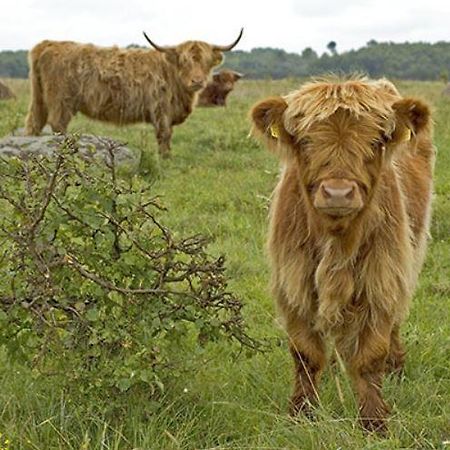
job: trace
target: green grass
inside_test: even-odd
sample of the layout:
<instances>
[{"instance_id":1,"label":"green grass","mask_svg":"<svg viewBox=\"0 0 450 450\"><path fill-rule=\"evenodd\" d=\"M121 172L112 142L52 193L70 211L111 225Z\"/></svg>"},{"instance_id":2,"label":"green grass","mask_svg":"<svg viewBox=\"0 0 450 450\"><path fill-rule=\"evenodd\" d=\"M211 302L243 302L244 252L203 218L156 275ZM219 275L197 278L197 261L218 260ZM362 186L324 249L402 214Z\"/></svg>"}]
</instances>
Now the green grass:
<instances>
[{"instance_id":1,"label":"green grass","mask_svg":"<svg viewBox=\"0 0 450 450\"><path fill-rule=\"evenodd\" d=\"M435 140L438 150L432 236L427 259L409 318L402 329L409 355L403 380L387 379L384 389L385 397L393 407L388 438L364 435L358 427L356 405L348 379L340 365L327 370L320 391L320 404L314 420L300 419L294 423L286 414L287 402L291 387L291 359L267 288L269 275L264 251L268 201L278 175L278 160L247 137L250 126L247 117L249 108L255 101L268 95L288 92L300 84L296 80L240 82L232 94L227 108L197 109L186 123L176 128L173 139L173 156L172 160L157 162L155 138L150 124L118 128L77 116L71 124L71 130L111 136L126 141L134 148L145 151L144 170L149 165L160 174L154 183L154 190L168 208L164 223L180 234L203 233L213 238L210 253L226 255L230 286L245 302L245 316L253 335L268 338L273 345L268 353L251 357L235 355L235 348L227 344L211 345L205 349L203 361L192 363L194 372L169 381L163 398L156 402L141 392L131 397L126 408L75 398L63 392L56 379L37 378L26 368L9 364L0 356L0 432L11 440L10 449L70 450L222 449L450 449L450 407L450 326L450 100L440 97L442 85L438 83L398 82L401 93L423 97L433 105L436 125ZM10 82L19 100L0 102L0 136L23 124L28 100L27 82Z\"/></svg>"}]
</instances>

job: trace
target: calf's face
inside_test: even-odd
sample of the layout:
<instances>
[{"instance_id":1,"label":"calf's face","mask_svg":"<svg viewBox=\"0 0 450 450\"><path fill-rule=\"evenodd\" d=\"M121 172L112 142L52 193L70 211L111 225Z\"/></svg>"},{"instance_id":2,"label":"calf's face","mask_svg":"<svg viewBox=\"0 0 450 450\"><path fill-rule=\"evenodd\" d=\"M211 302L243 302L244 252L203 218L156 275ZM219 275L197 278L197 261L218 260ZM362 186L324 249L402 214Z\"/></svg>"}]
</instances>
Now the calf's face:
<instances>
[{"instance_id":1,"label":"calf's face","mask_svg":"<svg viewBox=\"0 0 450 450\"><path fill-rule=\"evenodd\" d=\"M301 138L294 143L295 155L295 163L299 165L302 185L311 205L320 213L333 217L341 217L357 213L363 209L371 195L380 173L386 154L384 138L379 129L368 120L363 121L353 118L351 114L344 110L338 110L328 118L311 125L307 132L301 134Z\"/></svg>"},{"instance_id":2,"label":"calf's face","mask_svg":"<svg viewBox=\"0 0 450 450\"><path fill-rule=\"evenodd\" d=\"M290 108L290 98L273 97L256 104L251 112L255 132L262 137L269 147L279 153L287 165L295 165L298 171L301 189L311 208L318 214L330 220L349 219L355 217L368 205L375 194L383 167L391 163L395 153L403 148L411 152L410 140L429 122L429 111L426 105L412 99L399 99L386 108L386 113L381 114L377 111L368 111L364 114L357 114L343 104L328 115L321 117L319 111L313 121L296 107Z\"/></svg>"}]
</instances>

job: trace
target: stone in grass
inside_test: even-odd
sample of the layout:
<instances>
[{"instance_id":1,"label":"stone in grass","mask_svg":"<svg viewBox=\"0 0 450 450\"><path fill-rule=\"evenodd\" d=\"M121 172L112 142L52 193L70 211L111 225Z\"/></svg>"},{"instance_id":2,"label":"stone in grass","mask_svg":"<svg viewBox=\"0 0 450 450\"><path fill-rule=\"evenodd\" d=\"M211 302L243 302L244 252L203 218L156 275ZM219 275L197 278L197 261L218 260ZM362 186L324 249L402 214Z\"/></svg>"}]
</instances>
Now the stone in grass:
<instances>
[{"instance_id":1,"label":"stone in grass","mask_svg":"<svg viewBox=\"0 0 450 450\"><path fill-rule=\"evenodd\" d=\"M80 154L87 158L99 156L104 160L108 161L110 157L110 149L112 149L116 164L134 170L139 166L140 157L139 152L134 151L121 142L109 138L85 134L76 135L52 134L46 134L39 136L23 136L22 130L16 130L15 135L5 137L0 140L0 157L12 157L25 158L31 155L40 155L51 156L60 145L68 138L72 138Z\"/></svg>"}]
</instances>

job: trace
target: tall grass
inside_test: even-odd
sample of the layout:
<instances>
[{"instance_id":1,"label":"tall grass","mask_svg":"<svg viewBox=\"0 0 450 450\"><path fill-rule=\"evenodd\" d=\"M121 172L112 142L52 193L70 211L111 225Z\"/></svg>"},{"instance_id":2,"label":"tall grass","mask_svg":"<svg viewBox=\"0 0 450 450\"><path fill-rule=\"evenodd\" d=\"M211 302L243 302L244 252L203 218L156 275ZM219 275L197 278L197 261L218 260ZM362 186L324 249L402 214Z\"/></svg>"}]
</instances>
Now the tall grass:
<instances>
[{"instance_id":1,"label":"tall grass","mask_svg":"<svg viewBox=\"0 0 450 450\"><path fill-rule=\"evenodd\" d=\"M402 94L421 96L433 105L436 126L435 141L438 148L432 234L428 255L409 319L402 330L409 355L403 380L387 379L384 389L386 399L393 407L389 435L385 438L364 435L358 427L356 402L344 370L338 363L327 370L320 389L320 405L313 421L303 418L293 421L286 414L292 368L284 334L278 324L268 289L268 270L264 251L268 202L278 175L278 161L247 137L250 126L246 116L253 102L267 95L288 92L298 86L298 80L240 82L232 94L227 108L197 109L185 124L176 128L173 139L173 159L156 163L156 145L151 125L140 125L118 128L77 116L70 126L70 130L111 136L127 142L143 155L143 172L148 161L159 166L159 177L147 177L168 208L166 223L180 234L201 232L214 239L209 251L226 256L231 286L245 301L245 316L254 335L268 338L273 345L268 353L251 357L235 354L236 349L227 345L205 347L202 365L189 365L193 372L169 381L164 397L156 401L141 392L131 396L127 406L115 407L114 399L108 404L70 397L59 388L57 379L41 379L26 368L8 363L2 354L0 372L0 432L11 441L10 449L68 450L197 449L450 449L450 329L449 325L450 275L450 100L440 96L440 83L398 82ZM27 82L9 83L18 95L17 101L0 102L0 135L7 134L24 120L28 99ZM190 355L183 355L188 365Z\"/></svg>"}]
</instances>

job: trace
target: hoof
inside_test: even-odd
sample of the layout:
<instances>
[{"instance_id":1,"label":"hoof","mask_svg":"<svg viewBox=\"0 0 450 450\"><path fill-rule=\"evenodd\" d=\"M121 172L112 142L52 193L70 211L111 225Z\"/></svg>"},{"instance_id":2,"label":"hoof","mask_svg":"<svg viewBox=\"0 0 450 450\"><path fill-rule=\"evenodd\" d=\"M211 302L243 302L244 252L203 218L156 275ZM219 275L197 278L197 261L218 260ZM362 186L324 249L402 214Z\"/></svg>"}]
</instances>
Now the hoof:
<instances>
[{"instance_id":1,"label":"hoof","mask_svg":"<svg viewBox=\"0 0 450 450\"><path fill-rule=\"evenodd\" d=\"M313 410L314 406L308 397L304 395L295 395L291 397L289 405L289 415L292 417L296 417L300 415L303 415L310 419L313 417Z\"/></svg>"}]
</instances>

